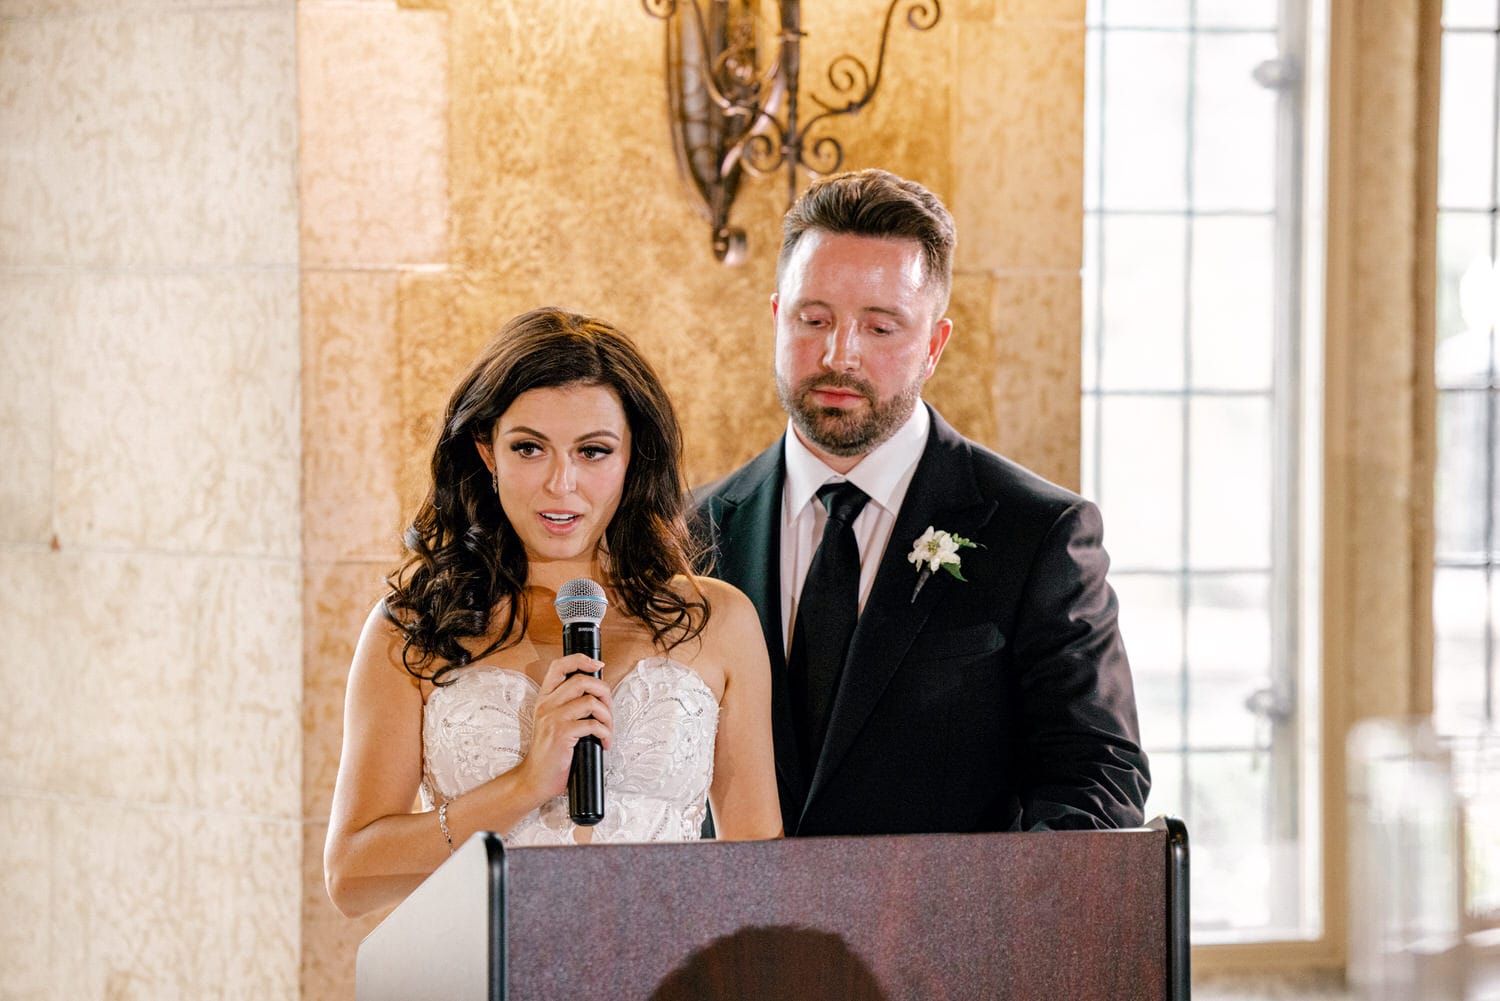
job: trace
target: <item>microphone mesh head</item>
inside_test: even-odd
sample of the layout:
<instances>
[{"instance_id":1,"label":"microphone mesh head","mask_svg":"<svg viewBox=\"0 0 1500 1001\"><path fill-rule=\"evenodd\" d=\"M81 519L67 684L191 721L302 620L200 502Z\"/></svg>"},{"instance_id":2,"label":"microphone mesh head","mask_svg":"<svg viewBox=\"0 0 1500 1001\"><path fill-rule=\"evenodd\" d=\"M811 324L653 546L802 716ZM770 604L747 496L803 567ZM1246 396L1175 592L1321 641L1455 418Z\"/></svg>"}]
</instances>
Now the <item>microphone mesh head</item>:
<instances>
[{"instance_id":1,"label":"microphone mesh head","mask_svg":"<svg viewBox=\"0 0 1500 1001\"><path fill-rule=\"evenodd\" d=\"M605 614L608 604L603 587L589 578L578 578L566 582L560 588L554 603L559 618L564 626L578 622L588 622L598 625Z\"/></svg>"}]
</instances>

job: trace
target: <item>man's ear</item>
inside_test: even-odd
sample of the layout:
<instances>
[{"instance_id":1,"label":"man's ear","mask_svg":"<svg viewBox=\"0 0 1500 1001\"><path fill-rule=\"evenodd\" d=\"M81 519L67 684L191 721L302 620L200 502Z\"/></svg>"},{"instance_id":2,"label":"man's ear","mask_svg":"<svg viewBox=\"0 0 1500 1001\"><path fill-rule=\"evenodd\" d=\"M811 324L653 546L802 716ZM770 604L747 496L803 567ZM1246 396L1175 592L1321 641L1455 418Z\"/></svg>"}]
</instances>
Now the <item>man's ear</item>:
<instances>
[{"instance_id":1,"label":"man's ear","mask_svg":"<svg viewBox=\"0 0 1500 1001\"><path fill-rule=\"evenodd\" d=\"M952 332L952 320L945 317L936 322L933 327L929 338L926 373L929 378L934 374L939 360Z\"/></svg>"},{"instance_id":2,"label":"man's ear","mask_svg":"<svg viewBox=\"0 0 1500 1001\"><path fill-rule=\"evenodd\" d=\"M770 297L770 302L773 319L773 323L778 315L779 307L779 292L773 292Z\"/></svg>"}]
</instances>

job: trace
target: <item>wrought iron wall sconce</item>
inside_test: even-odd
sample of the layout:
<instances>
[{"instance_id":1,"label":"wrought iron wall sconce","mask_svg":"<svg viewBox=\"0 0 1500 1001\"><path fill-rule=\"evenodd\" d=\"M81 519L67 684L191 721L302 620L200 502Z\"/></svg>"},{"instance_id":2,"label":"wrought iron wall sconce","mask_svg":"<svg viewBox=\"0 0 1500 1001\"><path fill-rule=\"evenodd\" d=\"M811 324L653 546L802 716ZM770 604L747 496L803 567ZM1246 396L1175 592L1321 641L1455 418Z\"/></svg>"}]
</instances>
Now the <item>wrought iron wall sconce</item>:
<instances>
[{"instance_id":1,"label":"wrought iron wall sconce","mask_svg":"<svg viewBox=\"0 0 1500 1001\"><path fill-rule=\"evenodd\" d=\"M815 176L838 171L844 158L842 143L831 135L810 136L830 118L856 113L873 99L880 85L890 30L898 8L906 7L905 22L916 31L930 31L941 17L940 0L891 0L885 13L874 70L853 55L840 55L829 64L826 75L833 97L809 96L819 108L805 121L800 121L798 104L801 38L800 0L779 0L775 55L761 67L763 24L758 0L641 0L647 13L666 22L666 68L672 133L679 169L697 193L703 213L711 224L714 256L726 265L743 262L746 251L745 231L729 224L729 214L744 175L767 176L786 167L789 205L795 200L799 168Z\"/></svg>"}]
</instances>

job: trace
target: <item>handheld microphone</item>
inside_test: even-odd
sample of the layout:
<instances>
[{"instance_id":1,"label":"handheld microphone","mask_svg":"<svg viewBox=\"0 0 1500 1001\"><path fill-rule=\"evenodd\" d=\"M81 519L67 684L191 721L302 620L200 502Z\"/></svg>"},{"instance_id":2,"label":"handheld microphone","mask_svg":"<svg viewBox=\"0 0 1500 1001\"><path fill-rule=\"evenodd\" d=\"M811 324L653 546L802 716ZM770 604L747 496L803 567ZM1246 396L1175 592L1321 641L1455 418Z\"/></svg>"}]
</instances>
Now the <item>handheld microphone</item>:
<instances>
[{"instance_id":1,"label":"handheld microphone","mask_svg":"<svg viewBox=\"0 0 1500 1001\"><path fill-rule=\"evenodd\" d=\"M563 655L582 653L596 660L601 658L601 640L600 625L608 604L603 588L590 578L577 578L564 583L559 590L554 604L563 627ZM600 822L604 815L604 793L602 747L597 737L586 734L575 744L568 782L569 814L574 823L581 826L591 826ZM600 677L601 672L593 672L593 677Z\"/></svg>"}]
</instances>

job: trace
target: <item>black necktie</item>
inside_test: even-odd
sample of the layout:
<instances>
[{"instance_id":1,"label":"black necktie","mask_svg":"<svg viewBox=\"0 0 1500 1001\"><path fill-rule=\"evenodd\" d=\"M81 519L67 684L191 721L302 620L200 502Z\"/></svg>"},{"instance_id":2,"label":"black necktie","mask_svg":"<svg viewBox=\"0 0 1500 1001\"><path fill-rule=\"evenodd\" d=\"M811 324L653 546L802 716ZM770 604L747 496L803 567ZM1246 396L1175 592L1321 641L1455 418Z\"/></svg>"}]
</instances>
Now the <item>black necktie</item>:
<instances>
[{"instance_id":1,"label":"black necktie","mask_svg":"<svg viewBox=\"0 0 1500 1001\"><path fill-rule=\"evenodd\" d=\"M869 498L851 482L825 484L816 495L829 513L820 543L814 554L798 603L788 667L794 717L805 777L810 777L825 735L829 713L858 615L860 557L852 524Z\"/></svg>"}]
</instances>

